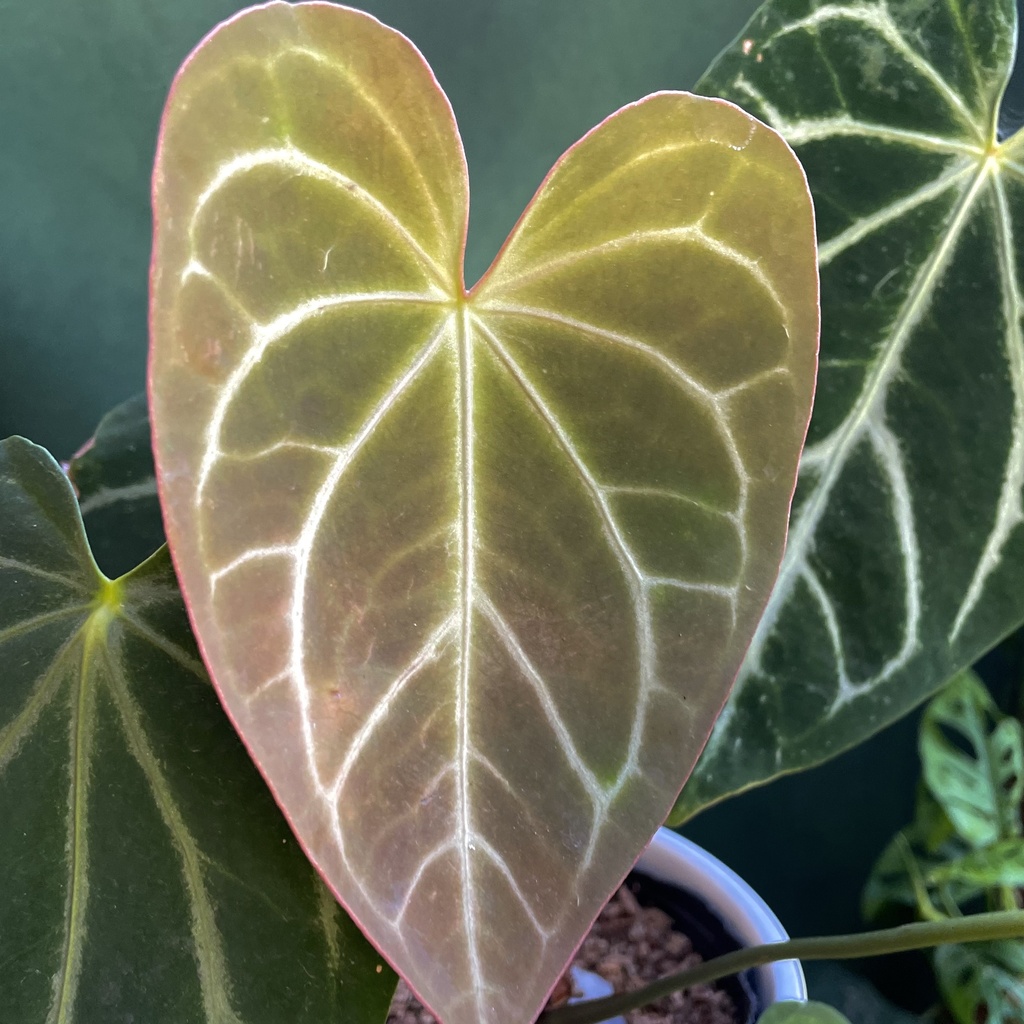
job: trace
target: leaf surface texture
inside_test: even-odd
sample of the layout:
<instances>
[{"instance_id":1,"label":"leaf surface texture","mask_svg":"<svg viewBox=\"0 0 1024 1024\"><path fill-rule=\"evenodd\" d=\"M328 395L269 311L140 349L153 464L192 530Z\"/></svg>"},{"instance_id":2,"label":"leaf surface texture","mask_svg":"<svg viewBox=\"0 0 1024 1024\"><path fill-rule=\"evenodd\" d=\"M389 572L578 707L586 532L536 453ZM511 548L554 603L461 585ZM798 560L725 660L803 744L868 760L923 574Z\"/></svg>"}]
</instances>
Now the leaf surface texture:
<instances>
[{"instance_id":1,"label":"leaf surface texture","mask_svg":"<svg viewBox=\"0 0 1024 1024\"><path fill-rule=\"evenodd\" d=\"M422 58L404 38L361 13L322 5L268 5L221 28L190 58L169 100L157 166L151 379L157 462L170 542L207 661L221 696L310 856L368 934L447 1024L532 1020L589 923L669 809L717 714L777 570L816 361L817 301L811 208L800 169L782 140L728 104L661 93L615 113L557 163L485 277L468 293L461 281L469 187L452 112Z\"/></svg>"},{"instance_id":2,"label":"leaf surface texture","mask_svg":"<svg viewBox=\"0 0 1024 1024\"><path fill-rule=\"evenodd\" d=\"M1012 0L977 3L860 2L846 3L770 0L698 84L700 91L727 97L778 129L802 159L815 200L822 293L821 359L815 409L801 466L786 560L729 702L672 817L677 822L728 795L833 757L897 718L973 661L1024 619L1024 597L1019 584L1024 556L1024 357L1020 223L1024 206L1024 154L1020 133L1004 140L997 135L998 108L1012 65L1016 24Z\"/></svg>"}]
</instances>

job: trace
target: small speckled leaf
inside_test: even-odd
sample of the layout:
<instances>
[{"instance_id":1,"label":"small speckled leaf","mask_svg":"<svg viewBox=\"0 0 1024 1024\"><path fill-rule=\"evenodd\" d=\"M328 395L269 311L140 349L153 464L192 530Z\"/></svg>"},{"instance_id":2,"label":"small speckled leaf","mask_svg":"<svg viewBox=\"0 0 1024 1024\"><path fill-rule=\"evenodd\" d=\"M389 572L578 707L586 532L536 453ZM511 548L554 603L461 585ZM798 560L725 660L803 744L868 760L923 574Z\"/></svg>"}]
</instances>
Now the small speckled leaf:
<instances>
[{"instance_id":1,"label":"small speckled leaf","mask_svg":"<svg viewBox=\"0 0 1024 1024\"><path fill-rule=\"evenodd\" d=\"M1024 843L1021 839L1020 804L1024 790L1024 742L1019 721L1001 714L980 679L971 670L958 674L927 706L920 725L919 746L923 770L914 821L894 837L874 867L862 897L865 916L878 917L893 903L919 907L923 916L935 916L954 902L960 906L988 890L1004 887L1007 892L1024 884Z\"/></svg>"},{"instance_id":2,"label":"small speckled leaf","mask_svg":"<svg viewBox=\"0 0 1024 1024\"><path fill-rule=\"evenodd\" d=\"M1000 840L985 848L972 851L959 858L937 866L928 871L927 882L938 885L957 885L972 896L984 890L1002 887L1013 889L1024 887L1024 844L1018 836L1010 839Z\"/></svg>"},{"instance_id":3,"label":"small speckled leaf","mask_svg":"<svg viewBox=\"0 0 1024 1024\"><path fill-rule=\"evenodd\" d=\"M140 563L165 543L158 499L150 439L150 430L146 395L140 394L116 407L103 417L93 437L70 461L66 470L78 493L81 512L93 554L101 570L109 577L121 575Z\"/></svg>"},{"instance_id":4,"label":"small speckled leaf","mask_svg":"<svg viewBox=\"0 0 1024 1024\"><path fill-rule=\"evenodd\" d=\"M960 836L977 851L1002 840L1021 836L1021 800L1024 793L1024 731L1019 720L1001 714L983 684L973 672L960 673L929 705L922 720L919 746L924 780Z\"/></svg>"},{"instance_id":5,"label":"small speckled leaf","mask_svg":"<svg viewBox=\"0 0 1024 1024\"><path fill-rule=\"evenodd\" d=\"M113 585L99 574L89 552L72 488L48 453L18 437L0 443L0 872L0 1019L21 1024L82 1024L132 1020L155 1024L319 1024L330 1021L377 1024L383 1019L395 981L303 857L214 695L196 652L166 548Z\"/></svg>"},{"instance_id":6,"label":"small speckled leaf","mask_svg":"<svg viewBox=\"0 0 1024 1024\"><path fill-rule=\"evenodd\" d=\"M822 287L821 364L815 410L801 467L788 550L776 587L722 716L671 820L677 822L732 793L823 761L895 720L971 662L1024 619L1024 512L1024 351L1020 224L1024 214L1024 134L997 141L998 107L1012 64L1016 31L1014 0L864 0L858 3L769 0L697 86L701 91L733 100L781 131L802 159L815 201Z\"/></svg>"},{"instance_id":7,"label":"small speckled leaf","mask_svg":"<svg viewBox=\"0 0 1024 1024\"><path fill-rule=\"evenodd\" d=\"M760 1024L850 1024L848 1018L839 1011L824 1003L812 1001L801 1002L793 1001L784 1001L769 1005L758 1018Z\"/></svg>"},{"instance_id":8,"label":"small speckled leaf","mask_svg":"<svg viewBox=\"0 0 1024 1024\"><path fill-rule=\"evenodd\" d=\"M151 379L158 473L172 551L214 683L308 853L365 931L447 1024L518 1024L531 1020L594 916L668 811L723 701L776 573L815 373L817 317L812 215L801 171L781 139L730 104L665 93L620 110L570 150L551 173L488 274L467 296L461 269L469 197L464 157L449 104L420 55L405 38L359 12L323 4L271 4L244 14L211 35L180 72L167 107L156 170Z\"/></svg>"}]
</instances>

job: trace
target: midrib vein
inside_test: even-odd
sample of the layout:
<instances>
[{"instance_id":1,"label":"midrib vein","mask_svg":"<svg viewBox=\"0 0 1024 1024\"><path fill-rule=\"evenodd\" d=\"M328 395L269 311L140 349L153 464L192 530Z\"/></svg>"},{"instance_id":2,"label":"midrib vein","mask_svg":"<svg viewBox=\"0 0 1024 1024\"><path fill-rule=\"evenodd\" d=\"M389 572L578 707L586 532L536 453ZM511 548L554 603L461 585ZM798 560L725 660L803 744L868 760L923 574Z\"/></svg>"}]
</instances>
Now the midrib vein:
<instances>
[{"instance_id":1,"label":"midrib vein","mask_svg":"<svg viewBox=\"0 0 1024 1024\"><path fill-rule=\"evenodd\" d=\"M457 844L460 859L463 915L470 969L474 986L474 1000L482 1023L482 1002L483 984L478 945L478 927L473 880L473 864L469 846L473 830L469 789L470 735L469 706L469 678L472 649L472 632L475 561L473 410L474 367L467 309L464 305L457 315L457 337L459 425L459 529L461 644L456 700L458 733L457 744L458 829Z\"/></svg>"},{"instance_id":2,"label":"midrib vein","mask_svg":"<svg viewBox=\"0 0 1024 1024\"><path fill-rule=\"evenodd\" d=\"M71 688L71 703L68 817L70 855L69 874L69 890L66 905L66 924L64 950L59 970L59 980L55 988L55 999L48 1017L48 1024L65 1024L69 1021L76 994L81 965L83 921L87 902L87 814L88 752L93 732L94 695L90 686L89 668L97 638L95 626L90 622L80 633L82 649L78 685Z\"/></svg>"}]
</instances>

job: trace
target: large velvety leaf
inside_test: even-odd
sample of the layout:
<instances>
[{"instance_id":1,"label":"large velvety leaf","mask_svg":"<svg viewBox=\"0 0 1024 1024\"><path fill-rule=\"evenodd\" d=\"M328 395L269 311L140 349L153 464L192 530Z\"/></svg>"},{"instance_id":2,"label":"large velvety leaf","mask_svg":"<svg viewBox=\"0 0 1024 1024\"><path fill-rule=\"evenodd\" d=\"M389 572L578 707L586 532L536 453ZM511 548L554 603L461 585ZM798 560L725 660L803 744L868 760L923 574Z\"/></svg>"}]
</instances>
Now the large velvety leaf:
<instances>
[{"instance_id":1,"label":"large velvety leaf","mask_svg":"<svg viewBox=\"0 0 1024 1024\"><path fill-rule=\"evenodd\" d=\"M165 542L158 500L150 440L150 430L146 395L140 394L116 407L103 417L93 437L68 463L67 472L76 489L92 552L101 570L108 576L121 575L142 562Z\"/></svg>"},{"instance_id":2,"label":"large velvety leaf","mask_svg":"<svg viewBox=\"0 0 1024 1024\"><path fill-rule=\"evenodd\" d=\"M1019 135L1001 143L996 134L998 107L1015 48L1013 0L970 2L770 0L700 82L701 91L731 98L778 129L795 148L806 169L816 207L822 291L821 367L815 409L801 469L786 560L734 691L671 820L678 821L726 795L824 760L891 722L977 657L1024 618L1022 502L1024 479L1024 357L1019 223L1024 213L1024 146Z\"/></svg>"},{"instance_id":3,"label":"large velvety leaf","mask_svg":"<svg viewBox=\"0 0 1024 1024\"><path fill-rule=\"evenodd\" d=\"M728 104L662 93L616 113L571 150L551 173L491 270L470 294L461 279L468 199L464 159L449 104L409 41L364 14L324 4L273 4L239 17L212 35L183 68L168 105L157 164L151 381L158 473L174 557L216 686L311 857L378 946L449 1024L529 1021L591 920L669 808L720 707L775 575L813 381L817 319L811 214L801 172L781 140Z\"/></svg>"},{"instance_id":4,"label":"large velvety leaf","mask_svg":"<svg viewBox=\"0 0 1024 1024\"><path fill-rule=\"evenodd\" d=\"M384 1019L394 980L307 863L225 717L198 659L166 549L115 583L99 574L87 547L73 492L56 463L42 450L16 437L0 443L0 884L0 1018L20 1024L144 1021L149 1024L279 1024L287 1022L371 1024Z\"/></svg>"}]
</instances>

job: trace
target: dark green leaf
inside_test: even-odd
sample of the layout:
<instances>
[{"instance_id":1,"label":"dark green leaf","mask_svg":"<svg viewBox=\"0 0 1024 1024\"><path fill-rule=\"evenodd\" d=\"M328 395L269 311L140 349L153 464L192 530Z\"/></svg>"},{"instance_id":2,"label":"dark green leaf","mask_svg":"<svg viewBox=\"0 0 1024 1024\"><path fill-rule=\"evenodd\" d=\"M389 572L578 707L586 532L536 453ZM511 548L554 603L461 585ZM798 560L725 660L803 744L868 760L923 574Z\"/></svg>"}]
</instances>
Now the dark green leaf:
<instances>
[{"instance_id":1,"label":"dark green leaf","mask_svg":"<svg viewBox=\"0 0 1024 1024\"><path fill-rule=\"evenodd\" d=\"M375 1024L384 1018L394 980L307 863L219 705L195 649L166 549L115 583L103 578L92 561L71 487L55 462L41 449L17 437L0 443L0 879L0 1019L21 1024L92 1024L136 1021L152 1024Z\"/></svg>"},{"instance_id":2,"label":"dark green leaf","mask_svg":"<svg viewBox=\"0 0 1024 1024\"><path fill-rule=\"evenodd\" d=\"M144 386L147 265L151 237L149 179L161 107L175 70L197 40L218 20L247 5L241 0L3 0L0 11L0 434L25 433L66 455L85 438L106 410ZM402 29L423 48L460 113L475 193L469 270L474 279L483 271L546 170L562 151L607 112L658 88L688 88L756 7L756 0L562 0L368 0L357 4Z\"/></svg>"},{"instance_id":3,"label":"dark green leaf","mask_svg":"<svg viewBox=\"0 0 1024 1024\"><path fill-rule=\"evenodd\" d=\"M1024 144L1019 134L1005 141L996 137L997 112L1014 53L1015 15L1013 0L938 3L919 0L863 0L853 3L812 0L769 0L698 85L701 91L730 98L777 128L795 148L805 167L815 199L822 280L822 341L818 389L784 565L734 691L673 817L676 822L731 793L822 761L893 721L977 657L1024 618L1024 511L1024 351L1020 319L1024 293L1020 272L1024 211Z\"/></svg>"},{"instance_id":4,"label":"dark green leaf","mask_svg":"<svg viewBox=\"0 0 1024 1024\"><path fill-rule=\"evenodd\" d=\"M151 450L147 400L143 393L115 408L102 419L92 440L73 457L68 466L68 474L78 493L81 511L92 551L99 567L109 578L121 575L142 562L163 544L164 538Z\"/></svg>"}]
</instances>

